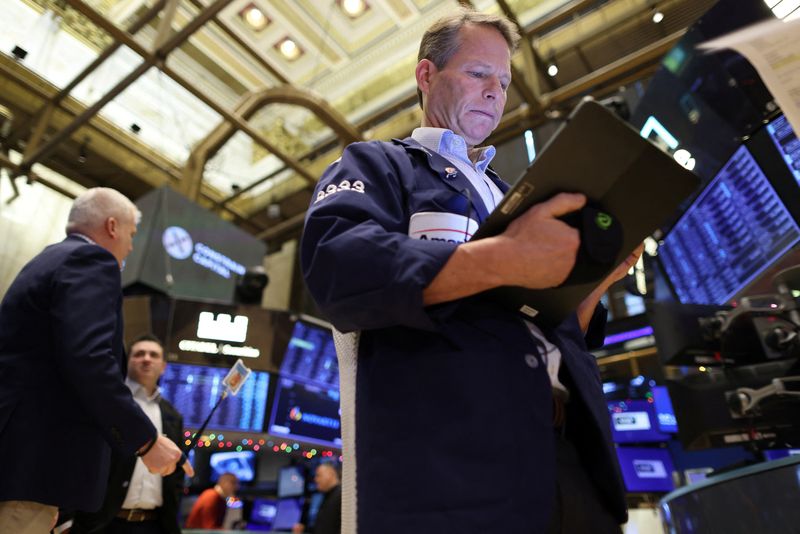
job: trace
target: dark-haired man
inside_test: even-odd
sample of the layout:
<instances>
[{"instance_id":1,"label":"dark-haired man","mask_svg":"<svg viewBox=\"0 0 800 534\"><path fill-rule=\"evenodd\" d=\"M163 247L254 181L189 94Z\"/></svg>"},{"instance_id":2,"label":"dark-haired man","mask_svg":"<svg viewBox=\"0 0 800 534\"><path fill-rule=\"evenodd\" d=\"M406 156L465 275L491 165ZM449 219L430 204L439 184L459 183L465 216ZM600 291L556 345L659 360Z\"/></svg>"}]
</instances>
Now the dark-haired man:
<instances>
[{"instance_id":1,"label":"dark-haired man","mask_svg":"<svg viewBox=\"0 0 800 534\"><path fill-rule=\"evenodd\" d=\"M574 267L580 234L558 218L585 205L584 195L563 193L533 207L497 236L475 241L467 240L509 189L489 167L495 148L479 146L500 122L511 78L510 58L519 37L516 27L503 18L462 10L435 23L423 36L416 73L423 113L422 124L407 140L351 144L321 177L307 215L300 260L310 292L335 328L339 358L344 462L342 528L343 534L464 533L619 533L626 511L597 365L586 347L602 343L605 313L599 297L637 261L634 253L594 290L562 324L550 328L481 294L500 285L545 288L561 285Z\"/></svg>"},{"instance_id":2,"label":"dark-haired man","mask_svg":"<svg viewBox=\"0 0 800 534\"><path fill-rule=\"evenodd\" d=\"M183 471L177 471L166 477L150 473L139 459L113 455L106 497L100 511L94 514L78 513L74 520L71 534L103 533L108 534L125 534L135 527L137 533L168 534L179 534L181 530L178 521L178 507ZM160 395L158 382L167 367L163 345L157 337L147 334L139 337L131 344L128 353L128 375L125 381L135 400L160 432L176 442L180 441L183 428L183 418L170 402Z\"/></svg>"}]
</instances>

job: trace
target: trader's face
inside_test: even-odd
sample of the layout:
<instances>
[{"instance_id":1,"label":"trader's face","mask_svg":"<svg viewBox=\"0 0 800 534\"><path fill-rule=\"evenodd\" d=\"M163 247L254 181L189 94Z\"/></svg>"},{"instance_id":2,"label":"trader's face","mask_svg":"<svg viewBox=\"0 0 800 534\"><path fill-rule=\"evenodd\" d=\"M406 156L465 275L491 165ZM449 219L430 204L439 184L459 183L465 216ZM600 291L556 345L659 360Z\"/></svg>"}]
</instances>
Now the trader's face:
<instances>
[{"instance_id":1,"label":"trader's face","mask_svg":"<svg viewBox=\"0 0 800 534\"><path fill-rule=\"evenodd\" d=\"M314 480L318 488L322 492L326 492L335 487L338 483L338 477L334 468L328 465L321 465L316 470Z\"/></svg>"},{"instance_id":2,"label":"trader's face","mask_svg":"<svg viewBox=\"0 0 800 534\"><path fill-rule=\"evenodd\" d=\"M499 31L490 26L467 24L459 30L460 47L442 69L438 69L430 60L422 59L417 67L417 81L420 89L425 96L423 125L450 129L464 138L470 147L481 144L497 126L502 115L507 96L507 89L511 79L510 66L510 51L507 43Z\"/></svg>"},{"instance_id":3,"label":"trader's face","mask_svg":"<svg viewBox=\"0 0 800 534\"><path fill-rule=\"evenodd\" d=\"M142 385L149 391L155 389L159 378L165 372L166 366L162 347L157 343L153 341L139 341L131 347L128 363L128 377Z\"/></svg>"}]
</instances>

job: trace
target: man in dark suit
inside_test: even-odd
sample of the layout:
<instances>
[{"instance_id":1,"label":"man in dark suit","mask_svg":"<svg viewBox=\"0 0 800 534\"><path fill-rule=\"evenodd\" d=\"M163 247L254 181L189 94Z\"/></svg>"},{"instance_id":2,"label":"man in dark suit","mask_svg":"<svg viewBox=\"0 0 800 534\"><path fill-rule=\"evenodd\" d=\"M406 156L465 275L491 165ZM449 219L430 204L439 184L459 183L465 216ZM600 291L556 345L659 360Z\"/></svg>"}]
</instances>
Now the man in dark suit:
<instances>
[{"instance_id":1,"label":"man in dark suit","mask_svg":"<svg viewBox=\"0 0 800 534\"><path fill-rule=\"evenodd\" d=\"M316 468L314 479L317 488L324 496L313 522L313 526L309 526L308 509L304 515L303 521L294 525L292 530L293 534L311 533L316 534L341 534L341 517L342 497L339 470L332 463L322 463Z\"/></svg>"},{"instance_id":2,"label":"man in dark suit","mask_svg":"<svg viewBox=\"0 0 800 534\"><path fill-rule=\"evenodd\" d=\"M0 305L0 472L4 478L0 490L0 532L46 533L55 521L57 509L95 511L101 506L108 479L109 461L112 447L120 456L140 455L149 471L165 475L173 472L182 452L170 439L160 435L124 385L125 363L122 332L120 270L131 248L140 212L127 198L110 188L93 188L76 198L68 216L66 240L48 247L26 265L9 288ZM188 462L183 469L193 472Z\"/></svg>"},{"instance_id":3,"label":"man in dark suit","mask_svg":"<svg viewBox=\"0 0 800 534\"><path fill-rule=\"evenodd\" d=\"M100 510L95 513L77 513L70 534L102 533L107 534L124 534L135 528L138 533L166 534L177 534L181 532L177 515L183 472L177 471L166 477L149 473L141 460L130 456L122 457L112 452L111 468L105 500ZM147 334L137 338L128 349L128 375L125 381L136 401L159 431L175 442L180 441L183 428L183 418L170 402L160 395L158 383L167 366L162 343L155 336Z\"/></svg>"}]
</instances>

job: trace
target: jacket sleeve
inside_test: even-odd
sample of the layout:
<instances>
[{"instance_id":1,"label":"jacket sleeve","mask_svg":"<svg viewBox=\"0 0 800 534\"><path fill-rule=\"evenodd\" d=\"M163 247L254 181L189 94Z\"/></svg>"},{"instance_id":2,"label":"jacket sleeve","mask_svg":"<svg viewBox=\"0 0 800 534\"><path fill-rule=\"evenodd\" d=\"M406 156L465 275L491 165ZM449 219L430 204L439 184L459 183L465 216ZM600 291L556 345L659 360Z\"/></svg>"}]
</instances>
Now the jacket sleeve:
<instances>
[{"instance_id":1,"label":"jacket sleeve","mask_svg":"<svg viewBox=\"0 0 800 534\"><path fill-rule=\"evenodd\" d=\"M50 314L53 326L54 344L56 348L55 360L62 377L72 388L90 419L94 422L109 444L123 456L131 456L149 440L157 437L156 429L136 403L123 381L115 341L121 294L119 265L110 253L98 246L84 246L75 250L57 270L52 281L52 307Z\"/></svg>"},{"instance_id":2,"label":"jacket sleeve","mask_svg":"<svg viewBox=\"0 0 800 534\"><path fill-rule=\"evenodd\" d=\"M355 143L346 148L341 159L327 169L316 188L306 220L301 247L301 261L304 277L313 297L329 320L342 332L400 325L429 330L436 329L436 307L429 309L423 307L422 293L443 267L455 248L453 243L417 240L408 237L409 195L413 194L415 171L405 154L391 155L387 143Z\"/></svg>"}]
</instances>

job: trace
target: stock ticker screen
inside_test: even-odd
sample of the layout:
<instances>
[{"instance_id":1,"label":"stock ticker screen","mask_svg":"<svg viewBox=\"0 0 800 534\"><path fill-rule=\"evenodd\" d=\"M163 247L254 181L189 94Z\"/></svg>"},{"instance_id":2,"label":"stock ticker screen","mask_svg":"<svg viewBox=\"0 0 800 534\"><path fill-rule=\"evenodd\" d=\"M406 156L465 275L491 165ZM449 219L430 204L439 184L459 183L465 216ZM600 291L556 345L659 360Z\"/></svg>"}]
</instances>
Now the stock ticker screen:
<instances>
[{"instance_id":1,"label":"stock ticker screen","mask_svg":"<svg viewBox=\"0 0 800 534\"><path fill-rule=\"evenodd\" d=\"M800 240L800 229L746 146L742 144L667 234L658 250L660 260L680 302L684 303L720 305L729 301L756 277Z\"/></svg>"},{"instance_id":2,"label":"stock ticker screen","mask_svg":"<svg viewBox=\"0 0 800 534\"><path fill-rule=\"evenodd\" d=\"M199 428L219 399L224 387L221 382L228 372L228 368L183 364L169 363L160 383L163 396L172 403L183 416L185 428ZM269 385L269 373L254 370L236 396L230 395L222 401L208 425L208 430L222 430L252 432L262 432L263 428Z\"/></svg>"},{"instance_id":3,"label":"stock ticker screen","mask_svg":"<svg viewBox=\"0 0 800 534\"><path fill-rule=\"evenodd\" d=\"M779 115L767 125L766 129L780 154L793 176L797 184L800 185L800 141L784 115Z\"/></svg>"},{"instance_id":4,"label":"stock ticker screen","mask_svg":"<svg viewBox=\"0 0 800 534\"><path fill-rule=\"evenodd\" d=\"M280 376L318 383L338 390L339 384L338 364L331 330L297 320L294 325L292 335L280 367Z\"/></svg>"},{"instance_id":5,"label":"stock ticker screen","mask_svg":"<svg viewBox=\"0 0 800 534\"><path fill-rule=\"evenodd\" d=\"M274 436L296 439L337 448L342 447L338 388L328 388L307 382L281 377L277 382L268 432Z\"/></svg>"}]
</instances>

